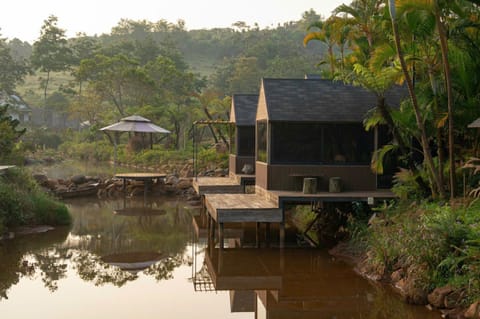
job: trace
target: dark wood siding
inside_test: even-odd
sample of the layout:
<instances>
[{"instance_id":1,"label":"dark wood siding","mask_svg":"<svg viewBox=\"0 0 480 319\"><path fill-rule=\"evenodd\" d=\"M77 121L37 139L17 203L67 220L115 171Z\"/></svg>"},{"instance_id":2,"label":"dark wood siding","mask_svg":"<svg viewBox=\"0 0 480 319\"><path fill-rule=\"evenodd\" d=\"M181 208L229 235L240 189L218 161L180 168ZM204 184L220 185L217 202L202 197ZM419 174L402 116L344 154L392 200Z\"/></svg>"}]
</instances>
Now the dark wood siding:
<instances>
[{"instance_id":1,"label":"dark wood siding","mask_svg":"<svg viewBox=\"0 0 480 319\"><path fill-rule=\"evenodd\" d=\"M343 188L346 191L376 190L376 176L367 165L350 166L344 165L289 165L268 165L268 171L265 175L269 177L268 182L268 186L264 187L259 180L258 175L257 176L257 185L269 190L301 190L303 183L303 177L318 177L318 191L328 191L329 177L341 177ZM257 161L257 173L258 174L259 164Z\"/></svg>"}]
</instances>

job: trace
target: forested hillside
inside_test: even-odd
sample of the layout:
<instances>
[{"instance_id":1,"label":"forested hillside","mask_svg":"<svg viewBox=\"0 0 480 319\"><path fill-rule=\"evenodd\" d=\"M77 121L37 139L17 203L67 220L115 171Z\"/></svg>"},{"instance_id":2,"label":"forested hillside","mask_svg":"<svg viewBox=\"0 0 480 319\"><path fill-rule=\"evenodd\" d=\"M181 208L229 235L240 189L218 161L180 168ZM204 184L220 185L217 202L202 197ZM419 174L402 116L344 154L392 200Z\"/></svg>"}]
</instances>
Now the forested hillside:
<instances>
[{"instance_id":1,"label":"forested hillside","mask_svg":"<svg viewBox=\"0 0 480 319\"><path fill-rule=\"evenodd\" d=\"M302 77L307 73L316 73L320 72L316 65L323 56L324 45L320 43L312 43L307 46L303 46L303 39L307 32L307 26L321 18L312 10L303 14L302 20L289 22L271 29L261 29L257 26L249 26L242 22L234 23L231 28L192 30L187 31L181 21L175 24L163 20L156 22L145 21L123 20L113 27L111 33L95 37L90 37L80 34L76 38L66 39L72 51L71 70L83 59L91 57L98 53L111 56L120 53L138 60L142 65L159 54L174 56L191 71L207 79L209 87L225 96L235 92L256 93L260 77ZM6 39L14 58L19 61L30 60L33 50L33 44L15 39ZM34 91L40 90L41 82L44 77L39 71L28 77L25 84L18 87L18 91L30 94ZM65 85L65 75L55 75L50 79L57 84L50 86L49 91L58 89L61 84ZM30 96L31 102L37 102L34 96Z\"/></svg>"}]
</instances>

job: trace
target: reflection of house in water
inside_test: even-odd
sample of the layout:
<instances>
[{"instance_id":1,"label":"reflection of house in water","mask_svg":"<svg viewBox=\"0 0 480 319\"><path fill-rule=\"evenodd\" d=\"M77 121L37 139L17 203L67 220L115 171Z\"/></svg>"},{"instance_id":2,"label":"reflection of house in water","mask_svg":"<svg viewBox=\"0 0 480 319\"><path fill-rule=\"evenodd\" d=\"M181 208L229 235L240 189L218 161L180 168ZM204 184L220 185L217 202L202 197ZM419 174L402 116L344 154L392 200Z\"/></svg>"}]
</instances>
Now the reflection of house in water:
<instances>
[{"instance_id":1,"label":"reflection of house in water","mask_svg":"<svg viewBox=\"0 0 480 319\"><path fill-rule=\"evenodd\" d=\"M374 284L358 275L348 264L331 258L325 251L311 248L267 249L232 248L222 249L207 247L205 251L205 267L210 277L211 284L217 291L230 291L230 304L232 312L255 312L255 319L287 319L298 318L307 319L330 318L343 319L364 318L435 318L439 315L423 307L415 308L404 303L398 296L388 289Z\"/></svg>"},{"instance_id":2,"label":"reflection of house in water","mask_svg":"<svg viewBox=\"0 0 480 319\"><path fill-rule=\"evenodd\" d=\"M325 252L313 249L248 249L244 248L224 249L206 249L205 262L213 284L216 290L230 290L231 311L242 311L255 312L255 318L350 318L353 313L357 318L360 313L367 313L371 310L374 288L366 281L357 275L347 266L342 263L334 262L325 256Z\"/></svg>"}]
</instances>

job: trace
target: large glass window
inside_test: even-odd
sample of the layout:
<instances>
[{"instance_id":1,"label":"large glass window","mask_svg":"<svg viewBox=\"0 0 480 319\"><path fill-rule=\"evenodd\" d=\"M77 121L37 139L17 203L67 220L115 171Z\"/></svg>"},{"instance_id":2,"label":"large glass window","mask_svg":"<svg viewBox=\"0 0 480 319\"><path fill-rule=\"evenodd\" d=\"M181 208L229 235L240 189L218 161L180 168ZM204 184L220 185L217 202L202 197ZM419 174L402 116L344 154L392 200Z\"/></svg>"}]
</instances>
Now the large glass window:
<instances>
[{"instance_id":1,"label":"large glass window","mask_svg":"<svg viewBox=\"0 0 480 319\"><path fill-rule=\"evenodd\" d=\"M329 124L324 126L323 134L324 136L324 151L323 158L325 163L339 163L362 164L369 164L374 148L374 132L372 131L366 132L362 124L358 123L359 124Z\"/></svg>"},{"instance_id":2,"label":"large glass window","mask_svg":"<svg viewBox=\"0 0 480 319\"><path fill-rule=\"evenodd\" d=\"M236 131L237 135L237 140L238 144L237 147L238 151L237 155L242 156L253 156L255 153L255 126L239 126Z\"/></svg>"},{"instance_id":3,"label":"large glass window","mask_svg":"<svg viewBox=\"0 0 480 319\"><path fill-rule=\"evenodd\" d=\"M257 132L256 131L257 143L257 161L266 162L267 162L267 122L265 121L258 121L256 126Z\"/></svg>"},{"instance_id":4,"label":"large glass window","mask_svg":"<svg viewBox=\"0 0 480 319\"><path fill-rule=\"evenodd\" d=\"M272 163L296 163L300 162L305 163L318 163L322 162L322 133L321 135L322 128L320 124L310 124L286 122L282 122L278 123L272 123Z\"/></svg>"},{"instance_id":5,"label":"large glass window","mask_svg":"<svg viewBox=\"0 0 480 319\"><path fill-rule=\"evenodd\" d=\"M369 164L374 147L374 137L373 132L366 132L361 123L355 124L328 124L280 122L278 123L272 123L272 163L333 164Z\"/></svg>"}]
</instances>

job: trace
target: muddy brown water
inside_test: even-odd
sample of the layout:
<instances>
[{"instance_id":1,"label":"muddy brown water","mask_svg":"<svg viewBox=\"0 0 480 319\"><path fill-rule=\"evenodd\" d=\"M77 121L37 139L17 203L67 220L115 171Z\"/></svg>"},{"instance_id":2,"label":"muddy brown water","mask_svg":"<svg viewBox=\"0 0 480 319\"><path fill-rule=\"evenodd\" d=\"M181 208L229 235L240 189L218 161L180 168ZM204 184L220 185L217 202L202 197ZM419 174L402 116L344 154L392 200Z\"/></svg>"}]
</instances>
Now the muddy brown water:
<instances>
[{"instance_id":1,"label":"muddy brown water","mask_svg":"<svg viewBox=\"0 0 480 319\"><path fill-rule=\"evenodd\" d=\"M172 197L141 200L110 200L82 199L66 201L74 220L72 226L40 234L23 236L0 244L0 319L47 318L116 318L298 318L440 318L439 314L420 307L405 304L388 288L363 279L352 270L352 266L331 257L324 250L294 247L281 250L277 248L228 248L224 250L207 246L203 241L193 240L192 215L197 213L181 200Z\"/></svg>"}]
</instances>

